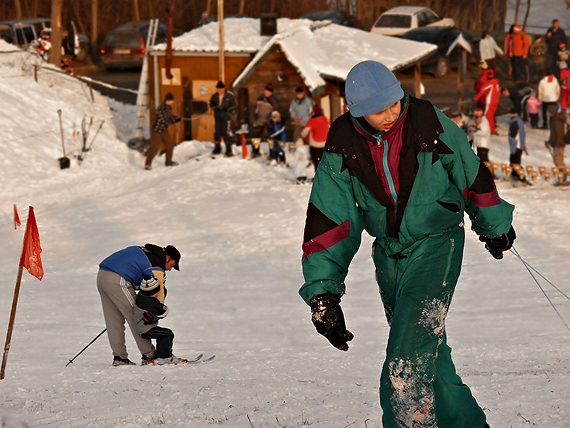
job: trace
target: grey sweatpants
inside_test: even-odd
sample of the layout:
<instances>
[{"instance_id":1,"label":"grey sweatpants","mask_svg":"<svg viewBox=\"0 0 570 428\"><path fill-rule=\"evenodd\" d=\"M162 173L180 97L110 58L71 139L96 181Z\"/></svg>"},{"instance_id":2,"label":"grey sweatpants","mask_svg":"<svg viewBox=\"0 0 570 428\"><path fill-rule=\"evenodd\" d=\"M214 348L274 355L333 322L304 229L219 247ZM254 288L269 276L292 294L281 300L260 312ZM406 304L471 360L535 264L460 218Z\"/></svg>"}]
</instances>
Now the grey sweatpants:
<instances>
[{"instance_id":1,"label":"grey sweatpants","mask_svg":"<svg viewBox=\"0 0 570 428\"><path fill-rule=\"evenodd\" d=\"M103 270L99 270L97 277L97 288L101 298L104 316L109 342L114 356L118 356L124 359L128 357L125 340L125 319L128 324L141 354L151 358L155 355L155 349L150 339L143 339L135 330L133 311L136 295L131 283L116 273Z\"/></svg>"}]
</instances>

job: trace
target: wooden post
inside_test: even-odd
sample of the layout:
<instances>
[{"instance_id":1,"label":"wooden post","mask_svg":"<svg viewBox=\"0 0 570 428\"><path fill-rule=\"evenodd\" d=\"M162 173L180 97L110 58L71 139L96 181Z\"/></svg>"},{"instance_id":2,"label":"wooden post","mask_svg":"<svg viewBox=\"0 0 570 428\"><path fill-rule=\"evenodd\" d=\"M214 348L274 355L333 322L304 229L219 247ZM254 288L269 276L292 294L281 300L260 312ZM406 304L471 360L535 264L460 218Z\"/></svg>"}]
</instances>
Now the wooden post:
<instances>
[{"instance_id":1,"label":"wooden post","mask_svg":"<svg viewBox=\"0 0 570 428\"><path fill-rule=\"evenodd\" d=\"M414 68L415 97L419 99L423 98L422 97L421 90L421 66L420 62L417 62Z\"/></svg>"},{"instance_id":2,"label":"wooden post","mask_svg":"<svg viewBox=\"0 0 570 428\"><path fill-rule=\"evenodd\" d=\"M11 340L18 299L21 281L23 269L23 266L19 266L16 285L13 299L11 312L6 339L3 356L2 364L0 372L0 380L4 379L5 375L5 371Z\"/></svg>"},{"instance_id":3,"label":"wooden post","mask_svg":"<svg viewBox=\"0 0 570 428\"><path fill-rule=\"evenodd\" d=\"M224 46L224 14L223 7L224 9L224 4L223 0L218 0L218 14L219 36L219 80L225 82L225 69Z\"/></svg>"}]
</instances>

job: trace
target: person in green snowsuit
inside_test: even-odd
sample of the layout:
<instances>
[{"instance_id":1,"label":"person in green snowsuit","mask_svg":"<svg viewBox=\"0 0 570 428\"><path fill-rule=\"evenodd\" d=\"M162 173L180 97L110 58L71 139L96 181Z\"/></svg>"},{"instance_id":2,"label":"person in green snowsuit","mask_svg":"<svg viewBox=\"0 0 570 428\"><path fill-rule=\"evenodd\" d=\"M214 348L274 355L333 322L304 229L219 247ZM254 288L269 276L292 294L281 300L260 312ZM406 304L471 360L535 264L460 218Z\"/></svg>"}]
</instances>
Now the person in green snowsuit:
<instances>
[{"instance_id":1,"label":"person in green snowsuit","mask_svg":"<svg viewBox=\"0 0 570 428\"><path fill-rule=\"evenodd\" d=\"M485 414L456 372L446 340L445 320L461 268L464 243L464 211L470 216L472 228L495 258L500 259L504 251L510 249L516 236L511 224L514 207L500 198L489 171L473 152L463 131L429 102L415 98L405 93L395 76L381 62L365 61L353 66L346 79L346 98L349 111L334 121L328 136L324 155L315 176L308 207L304 235L302 266L305 282L298 293L312 309L312 320L318 332L326 337L334 347L346 351L353 336L346 328L340 300L345 291L345 278L352 259L359 248L363 229L375 238L372 255L376 270L376 277L390 330L380 382L380 401L383 411L382 421L385 428L435 427L442 428L487 428Z\"/></svg>"}]
</instances>

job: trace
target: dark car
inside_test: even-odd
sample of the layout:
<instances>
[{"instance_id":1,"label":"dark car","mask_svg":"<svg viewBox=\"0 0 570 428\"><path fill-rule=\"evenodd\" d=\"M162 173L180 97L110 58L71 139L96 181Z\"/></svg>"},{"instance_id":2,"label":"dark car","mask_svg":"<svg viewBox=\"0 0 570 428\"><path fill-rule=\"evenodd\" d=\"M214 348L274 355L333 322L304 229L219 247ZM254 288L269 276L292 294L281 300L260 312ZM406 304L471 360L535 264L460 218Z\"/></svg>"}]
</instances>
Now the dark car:
<instances>
[{"instance_id":1,"label":"dark car","mask_svg":"<svg viewBox=\"0 0 570 428\"><path fill-rule=\"evenodd\" d=\"M422 70L434 74L434 76L440 78L446 75L451 68L457 68L460 62L460 57L459 50L456 48L449 52L450 47L457 39L461 34L471 47L471 53L467 53L467 64L472 63L477 61L478 55L478 44L479 40L474 38L467 33L455 27L426 27L415 29L407 32L399 37L419 42L427 42L436 45L439 49L421 62Z\"/></svg>"},{"instance_id":2,"label":"dark car","mask_svg":"<svg viewBox=\"0 0 570 428\"><path fill-rule=\"evenodd\" d=\"M315 11L306 13L300 16L299 19L307 19L315 21L323 21L327 20L331 21L335 24L341 25L349 27L355 27L356 23L354 17L350 16L347 16L344 12L335 10L329 10L325 11Z\"/></svg>"},{"instance_id":3,"label":"dark car","mask_svg":"<svg viewBox=\"0 0 570 428\"><path fill-rule=\"evenodd\" d=\"M150 21L130 21L120 25L108 33L100 47L100 55L102 66L106 69L118 69L141 68L146 50L146 46L150 25ZM167 25L159 21L157 30L155 43L161 43L165 41L167 37ZM177 30L173 35L179 35L180 31Z\"/></svg>"}]
</instances>

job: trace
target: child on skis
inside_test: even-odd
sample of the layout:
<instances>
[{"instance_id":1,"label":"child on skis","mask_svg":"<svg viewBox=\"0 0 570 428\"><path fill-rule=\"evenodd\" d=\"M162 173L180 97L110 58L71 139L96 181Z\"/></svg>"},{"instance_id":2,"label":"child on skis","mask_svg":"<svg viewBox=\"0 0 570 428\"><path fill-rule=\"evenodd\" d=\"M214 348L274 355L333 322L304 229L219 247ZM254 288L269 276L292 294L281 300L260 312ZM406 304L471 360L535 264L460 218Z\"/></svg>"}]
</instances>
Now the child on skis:
<instances>
[{"instance_id":1,"label":"child on skis","mask_svg":"<svg viewBox=\"0 0 570 428\"><path fill-rule=\"evenodd\" d=\"M179 358L173 355L172 350L174 335L171 329L162 327L158 327L158 320L164 318L168 313L168 308L158 298L161 290L159 281L154 276L146 275L142 281L135 301L134 314L135 328L142 338L147 339L156 339L156 355L154 359L145 360L146 365L185 364L188 360ZM164 288L164 295L166 298L166 288Z\"/></svg>"}]
</instances>

